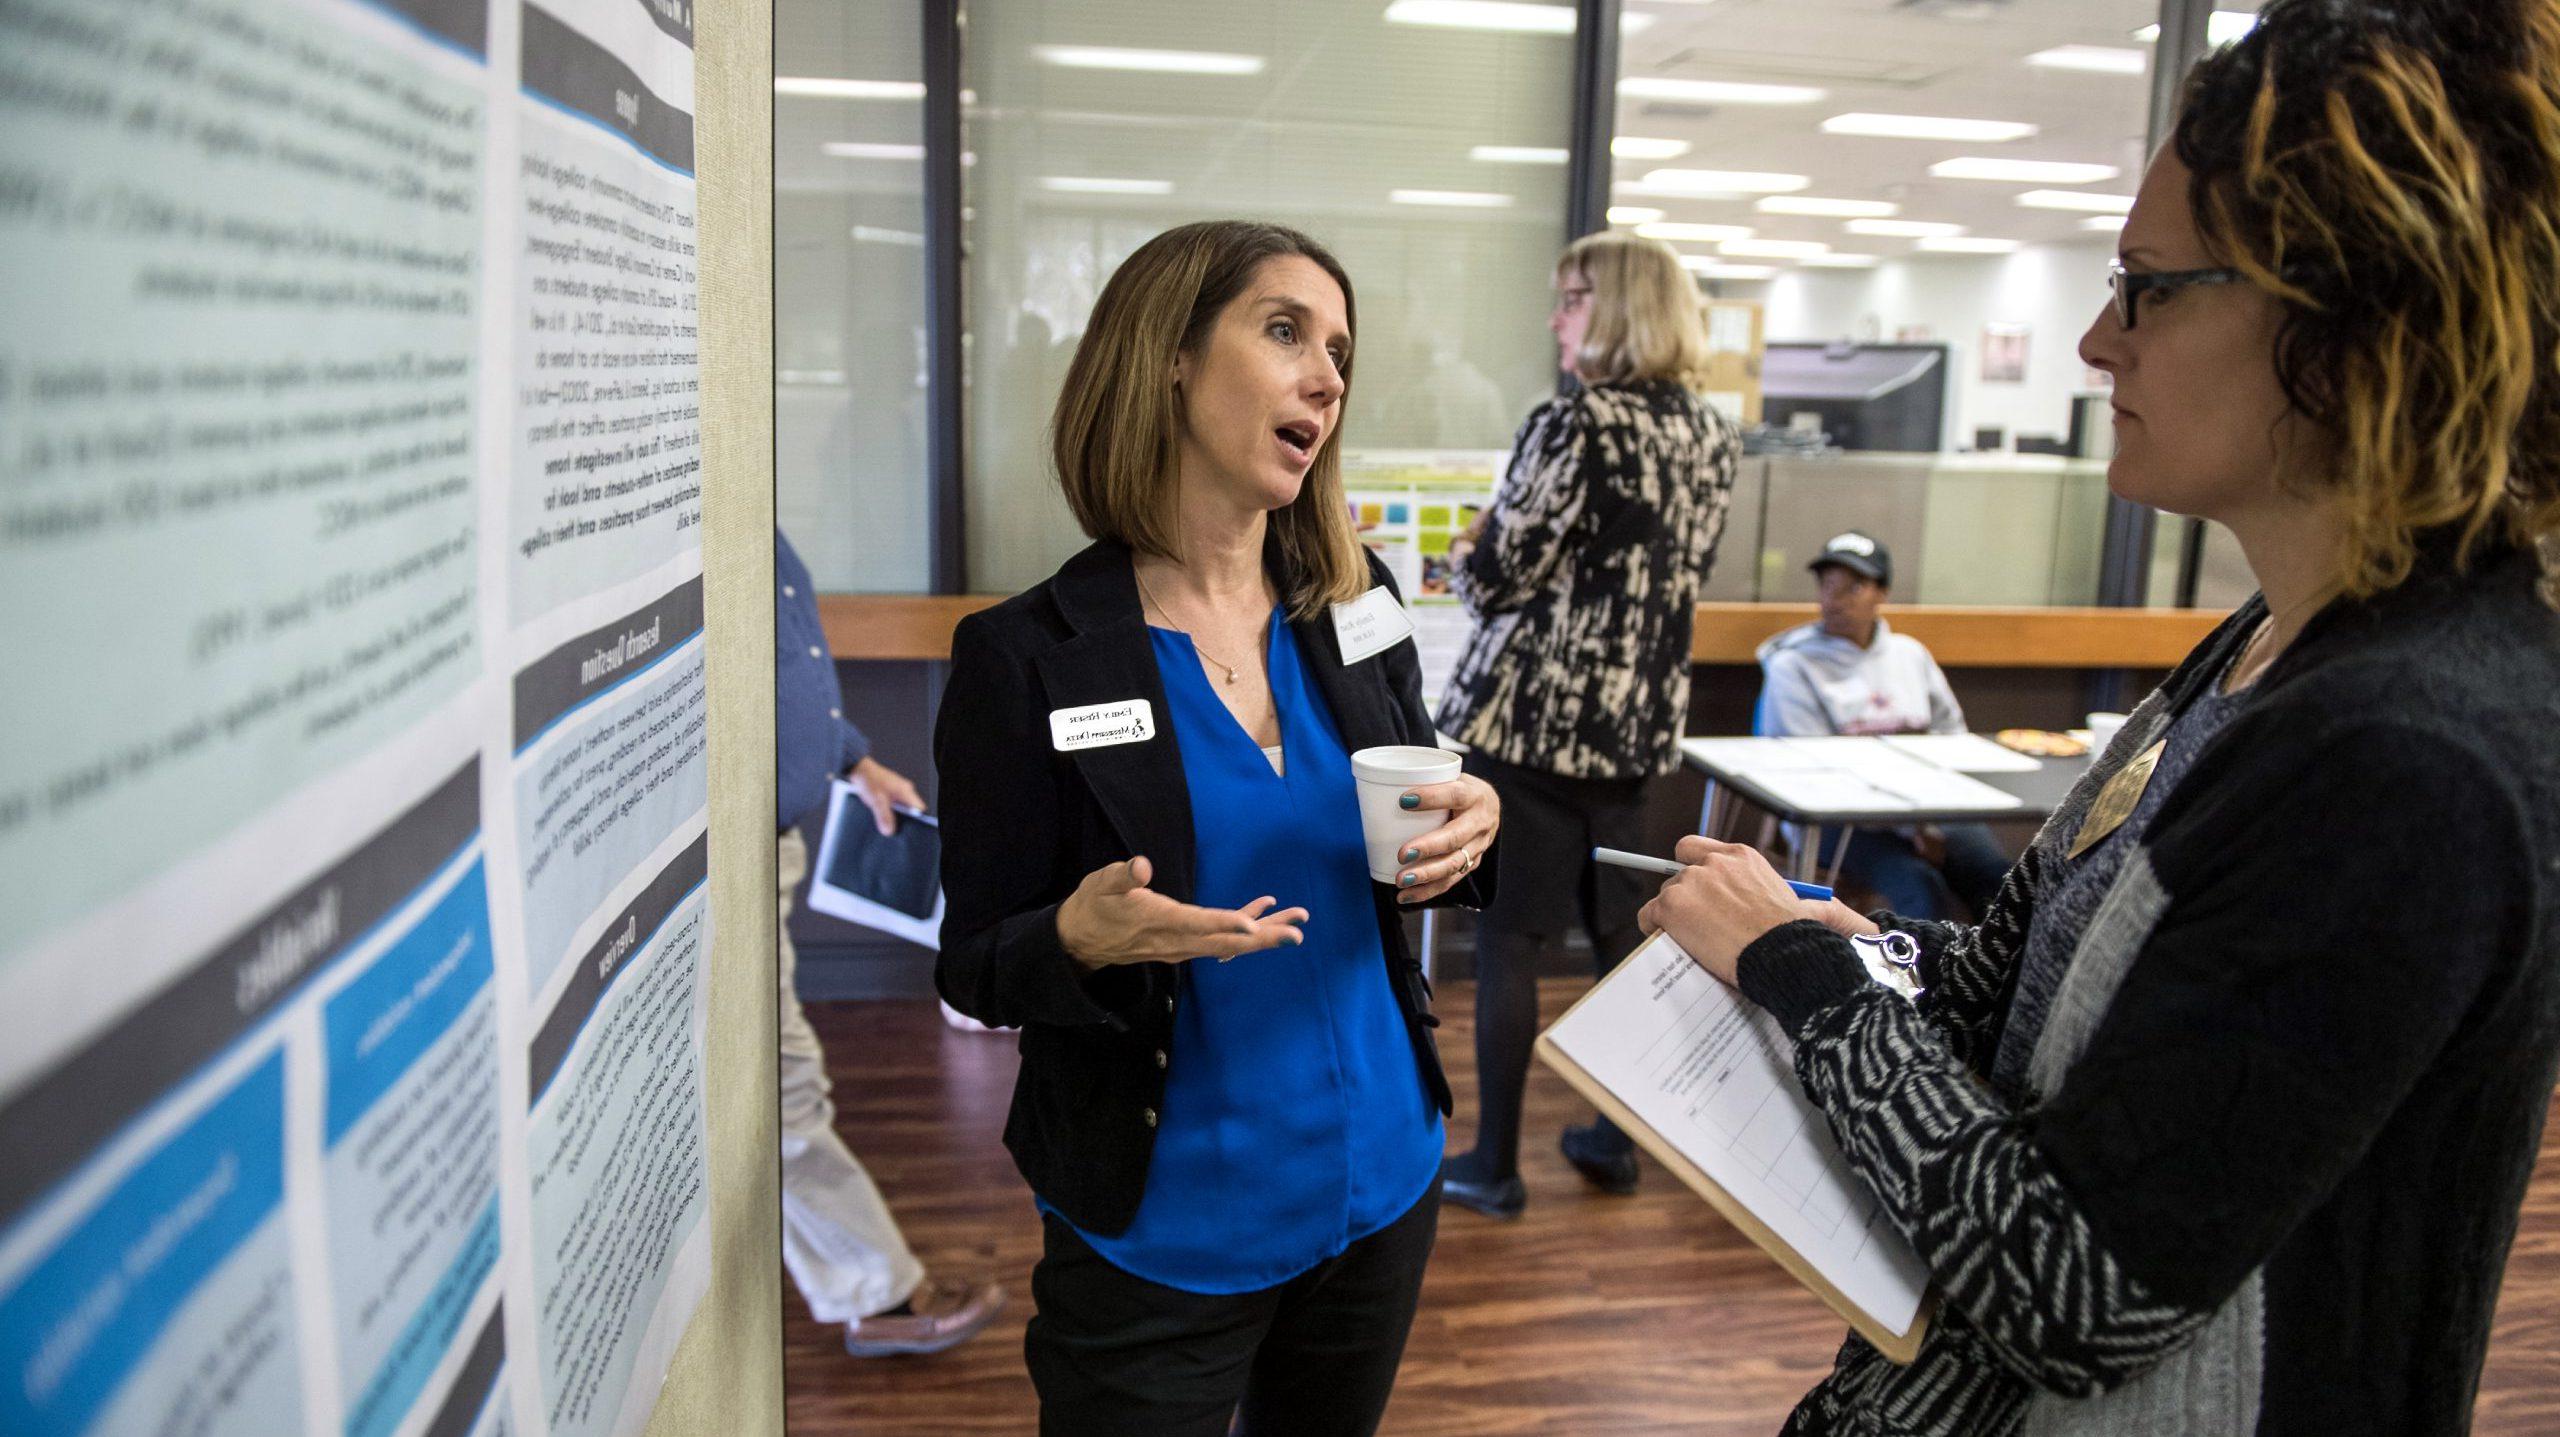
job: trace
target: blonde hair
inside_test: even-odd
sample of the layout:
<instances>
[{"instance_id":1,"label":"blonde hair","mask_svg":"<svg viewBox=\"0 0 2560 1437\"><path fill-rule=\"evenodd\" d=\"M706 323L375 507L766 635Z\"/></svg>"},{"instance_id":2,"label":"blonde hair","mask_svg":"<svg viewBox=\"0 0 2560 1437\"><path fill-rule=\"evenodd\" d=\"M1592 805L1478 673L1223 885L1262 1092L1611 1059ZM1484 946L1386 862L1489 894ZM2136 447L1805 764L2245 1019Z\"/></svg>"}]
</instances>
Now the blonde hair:
<instances>
[{"instance_id":1,"label":"blonde hair","mask_svg":"<svg viewBox=\"0 0 2560 1437\"><path fill-rule=\"evenodd\" d=\"M1590 286L1589 323L1575 362L1575 373L1587 384L1621 384L1646 380L1671 380L1695 391L1705 384L1709 351L1699 292L1673 250L1663 243L1625 232L1603 231L1572 241L1557 262L1554 275L1559 284L1578 277Z\"/></svg>"},{"instance_id":2,"label":"blonde hair","mask_svg":"<svg viewBox=\"0 0 2560 1437\"><path fill-rule=\"evenodd\" d=\"M2449 529L2464 564L2487 543L2539 547L2549 576L2560 542L2560 7L2551 0L2416 0L2390 11L2274 0L2249 39L2200 63L2188 82L2174 147L2193 174L2189 195L2208 247L2283 304L2274 364L2289 402L2331 435L2339 454L2326 483L2346 515L2345 592L2358 598L2397 586L2411 574L2421 534Z\"/></svg>"},{"instance_id":3,"label":"blonde hair","mask_svg":"<svg viewBox=\"0 0 2560 1437\"><path fill-rule=\"evenodd\" d=\"M1228 219L1183 225L1150 239L1122 263L1103 288L1063 381L1051 424L1052 455L1065 499L1087 537L1121 543L1140 553L1181 560L1176 510L1180 401L1173 380L1177 355L1199 353L1222 313L1267 261L1303 257L1325 271L1342 290L1346 325L1357 335L1352 286L1338 259L1293 228ZM1371 585L1367 557L1350 518L1341 480L1341 425L1336 424L1315 457L1295 501L1270 515L1266 547L1284 584L1283 602L1294 619L1312 618L1331 604L1356 598ZM1352 361L1347 355L1340 366L1347 408Z\"/></svg>"}]
</instances>

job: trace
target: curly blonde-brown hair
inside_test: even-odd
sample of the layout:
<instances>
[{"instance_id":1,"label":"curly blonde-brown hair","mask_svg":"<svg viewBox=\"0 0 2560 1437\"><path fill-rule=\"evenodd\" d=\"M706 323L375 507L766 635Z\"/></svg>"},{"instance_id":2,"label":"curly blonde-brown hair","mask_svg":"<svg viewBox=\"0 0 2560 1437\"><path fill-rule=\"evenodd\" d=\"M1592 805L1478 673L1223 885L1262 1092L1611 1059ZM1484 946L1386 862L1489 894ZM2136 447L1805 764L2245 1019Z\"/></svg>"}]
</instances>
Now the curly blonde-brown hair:
<instances>
[{"instance_id":1,"label":"curly blonde-brown hair","mask_svg":"<svg viewBox=\"0 0 2560 1437\"><path fill-rule=\"evenodd\" d=\"M2346 593L2362 597L2397 585L2410 574L2422 535L2451 531L2462 564L2489 546L2540 545L2547 576L2560 558L2560 0L2270 0L2251 36L2200 63L2189 78L2173 145L2193 174L2189 196L2208 247L2285 306L2274 361L2286 397L2336 441L2335 487L2347 518Z\"/></svg>"}]
</instances>

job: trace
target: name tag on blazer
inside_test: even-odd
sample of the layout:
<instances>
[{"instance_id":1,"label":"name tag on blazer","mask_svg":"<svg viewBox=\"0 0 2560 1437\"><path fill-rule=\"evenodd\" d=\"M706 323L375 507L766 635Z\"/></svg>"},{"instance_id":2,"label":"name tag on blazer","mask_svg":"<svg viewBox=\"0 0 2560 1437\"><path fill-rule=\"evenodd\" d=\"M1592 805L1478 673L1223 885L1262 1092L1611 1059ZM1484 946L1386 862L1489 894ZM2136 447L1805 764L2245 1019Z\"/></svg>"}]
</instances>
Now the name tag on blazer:
<instances>
[{"instance_id":1,"label":"name tag on blazer","mask_svg":"<svg viewBox=\"0 0 2560 1437\"><path fill-rule=\"evenodd\" d=\"M1074 752L1087 749L1147 741L1157 733L1151 703L1143 698L1052 711L1049 718L1054 748L1060 752Z\"/></svg>"},{"instance_id":2,"label":"name tag on blazer","mask_svg":"<svg viewBox=\"0 0 2560 1437\"><path fill-rule=\"evenodd\" d=\"M1355 600L1332 606L1332 616L1344 664L1360 663L1411 637L1414 632L1413 621L1389 589L1380 584Z\"/></svg>"}]
</instances>

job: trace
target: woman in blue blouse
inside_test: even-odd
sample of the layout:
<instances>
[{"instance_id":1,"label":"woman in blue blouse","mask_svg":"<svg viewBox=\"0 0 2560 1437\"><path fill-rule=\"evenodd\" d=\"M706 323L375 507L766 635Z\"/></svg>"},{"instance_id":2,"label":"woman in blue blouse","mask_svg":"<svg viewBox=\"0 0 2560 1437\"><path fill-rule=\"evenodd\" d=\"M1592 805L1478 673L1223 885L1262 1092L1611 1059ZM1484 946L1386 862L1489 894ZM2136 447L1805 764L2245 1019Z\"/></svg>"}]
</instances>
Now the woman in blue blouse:
<instances>
[{"instance_id":1,"label":"woman in blue blouse","mask_svg":"<svg viewBox=\"0 0 2560 1437\"><path fill-rule=\"evenodd\" d=\"M1447 1087L1431 1040L1428 990L1405 942L1401 911L1429 902L1482 902L1498 800L1472 776L1407 791L1405 808L1448 812L1447 822L1406 848L1393 886L1370 879L1348 755L1364 747L1431 743L1413 646L1350 623L1394 591L1355 537L1341 493L1337 433L1352 360L1352 291L1339 263L1307 237L1275 226L1220 221L1170 230L1133 253L1102 293L1067 377L1054 421L1054 454L1068 502L1094 543L1039 587L962 623L937 728L947 902L938 982L952 1005L989 1023L1021 1026L1023 1061L1005 1139L1040 1203L1046 1235L1025 1351L1048 1433L1225 1434L1239 1412L1247 1433L1370 1434L1384 1411L1432 1242Z\"/></svg>"}]
</instances>

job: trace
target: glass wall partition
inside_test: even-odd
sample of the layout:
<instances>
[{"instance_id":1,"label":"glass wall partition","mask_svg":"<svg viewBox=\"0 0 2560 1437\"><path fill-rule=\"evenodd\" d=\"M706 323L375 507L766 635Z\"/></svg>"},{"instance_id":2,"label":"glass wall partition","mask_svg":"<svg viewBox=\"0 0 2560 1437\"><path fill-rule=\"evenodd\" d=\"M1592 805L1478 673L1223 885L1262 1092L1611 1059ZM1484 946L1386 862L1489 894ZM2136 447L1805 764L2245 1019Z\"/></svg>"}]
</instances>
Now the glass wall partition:
<instances>
[{"instance_id":1,"label":"glass wall partition","mask_svg":"<svg viewBox=\"0 0 2560 1437\"><path fill-rule=\"evenodd\" d=\"M1670 241L1712 294L1761 304L1767 344L1760 418L1778 434L1764 474L1747 477L1711 598L1809 599L1803 562L1831 533L1863 527L1895 546L1901 601L1961 604L2091 604L2105 524L2106 379L2080 362L2076 343L2105 300L2105 270L2144 161L2157 0L2038 0L2031 5L1815 0L1700 6L1629 0L1618 85L1611 221ZM1929 389L1916 397L1896 367L1914 356L1939 356L1916 381ZM1881 378L1851 382L1863 359Z\"/></svg>"},{"instance_id":2,"label":"glass wall partition","mask_svg":"<svg viewBox=\"0 0 2560 1437\"><path fill-rule=\"evenodd\" d=\"M928 586L923 163L920 16L914 0L778 0L775 10L776 515L823 591L923 592Z\"/></svg>"},{"instance_id":3,"label":"glass wall partition","mask_svg":"<svg viewBox=\"0 0 2560 1437\"><path fill-rule=\"evenodd\" d=\"M1046 454L1046 423L1064 370L1103 282L1126 254L1166 227L1211 216L1270 219L1307 230L1343 258L1358 296L1360 363L1343 435L1350 450L1500 450L1522 415L1555 386L1547 278L1563 237L1573 12L1569 6L1459 6L1384 0L1201 0L1011 0L970 10L965 59L970 368L967 506L970 588L1006 592L1037 582L1084 542L1056 493Z\"/></svg>"}]
</instances>

